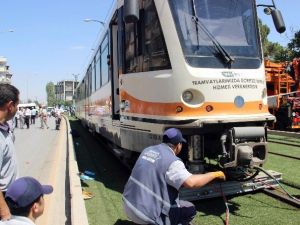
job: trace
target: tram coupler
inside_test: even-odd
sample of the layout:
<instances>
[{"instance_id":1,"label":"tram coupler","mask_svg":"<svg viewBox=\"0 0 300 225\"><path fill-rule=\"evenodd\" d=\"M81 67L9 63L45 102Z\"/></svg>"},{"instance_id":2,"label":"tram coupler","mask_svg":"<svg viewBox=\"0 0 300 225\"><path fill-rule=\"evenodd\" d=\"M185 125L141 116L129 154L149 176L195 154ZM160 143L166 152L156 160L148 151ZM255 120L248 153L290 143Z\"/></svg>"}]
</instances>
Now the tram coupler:
<instances>
[{"instance_id":1,"label":"tram coupler","mask_svg":"<svg viewBox=\"0 0 300 225\"><path fill-rule=\"evenodd\" d=\"M268 188L273 188L278 186L278 183L276 181L282 180L282 173L276 172L277 171L268 170L267 172L277 179L275 180L261 171L256 177L251 179L247 181L225 181L221 182L221 181L212 182L198 189L193 189L181 188L179 192L180 199L191 201L220 197L224 194L225 196L242 194L246 193L250 193L258 190L262 190Z\"/></svg>"}]
</instances>

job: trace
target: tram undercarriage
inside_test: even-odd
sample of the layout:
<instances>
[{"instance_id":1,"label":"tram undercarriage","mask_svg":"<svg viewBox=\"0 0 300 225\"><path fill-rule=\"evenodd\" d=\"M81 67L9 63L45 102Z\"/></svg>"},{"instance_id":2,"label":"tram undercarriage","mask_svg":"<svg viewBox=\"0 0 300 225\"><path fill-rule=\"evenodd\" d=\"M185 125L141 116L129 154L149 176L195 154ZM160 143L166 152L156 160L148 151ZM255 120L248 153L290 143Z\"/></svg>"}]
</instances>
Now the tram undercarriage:
<instances>
[{"instance_id":1,"label":"tram undercarriage","mask_svg":"<svg viewBox=\"0 0 300 225\"><path fill-rule=\"evenodd\" d=\"M186 164L191 173L204 173L217 170L223 170L226 175L226 182L214 182L201 188L194 190L188 190L183 188L181 191L181 197L187 200L194 200L218 197L224 195L229 195L245 193L267 188L278 186L278 180L281 180L281 173L273 171L266 171L261 168L267 158L267 137L266 128L262 126L253 126L249 127L233 127L229 129L225 129L225 132L216 132L216 127L213 133L209 133L209 128L205 129L207 133L200 135L191 135L188 139L188 156L181 156L184 158L188 157Z\"/></svg>"}]
</instances>

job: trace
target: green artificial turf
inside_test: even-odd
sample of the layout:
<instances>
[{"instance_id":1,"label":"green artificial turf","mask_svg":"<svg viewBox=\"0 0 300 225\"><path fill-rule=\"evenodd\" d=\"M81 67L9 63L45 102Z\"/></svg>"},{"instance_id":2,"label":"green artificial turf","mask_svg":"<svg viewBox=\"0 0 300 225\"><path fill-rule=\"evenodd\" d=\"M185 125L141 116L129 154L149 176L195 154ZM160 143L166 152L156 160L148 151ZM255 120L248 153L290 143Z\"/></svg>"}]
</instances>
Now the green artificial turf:
<instances>
[{"instance_id":1,"label":"green artificial turf","mask_svg":"<svg viewBox=\"0 0 300 225\"><path fill-rule=\"evenodd\" d=\"M130 172L109 152L90 134L80 124L77 120L70 118L71 128L77 130L81 137L73 138L80 172L87 170L97 173L95 180L90 180L82 182L83 189L93 193L94 197L85 201L89 223L91 225L133 225L133 223L127 220L122 208L122 192L125 184L129 176ZM229 209L230 211L229 224L240 225L279 225L300 224L300 210L279 201L262 193L253 193L245 195L228 197ZM211 199L194 202L197 209L197 214L193 222L194 224L209 225L223 225L225 220L225 206L222 198ZM275 170L283 173L283 179L300 185L300 167L299 162L269 154L265 168ZM284 186L293 194L300 195L299 190ZM278 145L271 144L270 151L278 151ZM295 151L290 148L285 151Z\"/></svg>"}]
</instances>

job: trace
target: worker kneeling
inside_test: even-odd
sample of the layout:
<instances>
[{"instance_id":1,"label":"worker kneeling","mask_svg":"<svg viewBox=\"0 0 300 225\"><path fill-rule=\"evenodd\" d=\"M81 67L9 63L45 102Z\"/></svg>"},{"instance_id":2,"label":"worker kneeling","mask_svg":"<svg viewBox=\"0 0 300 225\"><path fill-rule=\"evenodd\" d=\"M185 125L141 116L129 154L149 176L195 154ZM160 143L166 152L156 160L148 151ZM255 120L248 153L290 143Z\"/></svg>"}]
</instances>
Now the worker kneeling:
<instances>
[{"instance_id":1,"label":"worker kneeling","mask_svg":"<svg viewBox=\"0 0 300 225\"><path fill-rule=\"evenodd\" d=\"M186 225L190 224L196 213L195 206L190 202L179 200L179 190L181 186L188 188L200 188L216 178L225 180L225 174L220 171L194 175L189 172L185 167L184 163L177 156L180 152L182 148L182 142L186 142L179 130L175 128L170 128L163 133L163 143L155 146L151 146L143 150L138 159L126 184L123 195L123 200L124 210L130 220L138 224L173 225L181 224Z\"/></svg>"}]
</instances>

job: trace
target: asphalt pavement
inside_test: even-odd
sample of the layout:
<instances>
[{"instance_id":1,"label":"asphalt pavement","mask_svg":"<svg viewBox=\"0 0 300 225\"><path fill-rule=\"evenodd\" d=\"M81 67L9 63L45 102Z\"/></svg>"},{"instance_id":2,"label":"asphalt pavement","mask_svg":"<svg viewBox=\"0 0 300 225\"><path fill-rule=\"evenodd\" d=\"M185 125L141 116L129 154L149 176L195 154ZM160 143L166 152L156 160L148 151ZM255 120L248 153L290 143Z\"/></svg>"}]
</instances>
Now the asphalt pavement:
<instances>
[{"instance_id":1,"label":"asphalt pavement","mask_svg":"<svg viewBox=\"0 0 300 225\"><path fill-rule=\"evenodd\" d=\"M27 176L31 176L39 180L43 184L51 184L54 188L54 192L50 195L45 197L45 204L46 204L44 213L36 222L37 225L66 225L70 224L69 218L70 208L68 204L68 177L66 168L67 146L66 124L62 122L60 131L55 129L55 118L54 117L48 119L49 130L48 128L40 129L41 124L39 118L36 120L35 124L30 125L28 130L25 125L23 129L17 128L15 130L15 144L16 148L19 172L19 177Z\"/></svg>"}]
</instances>

